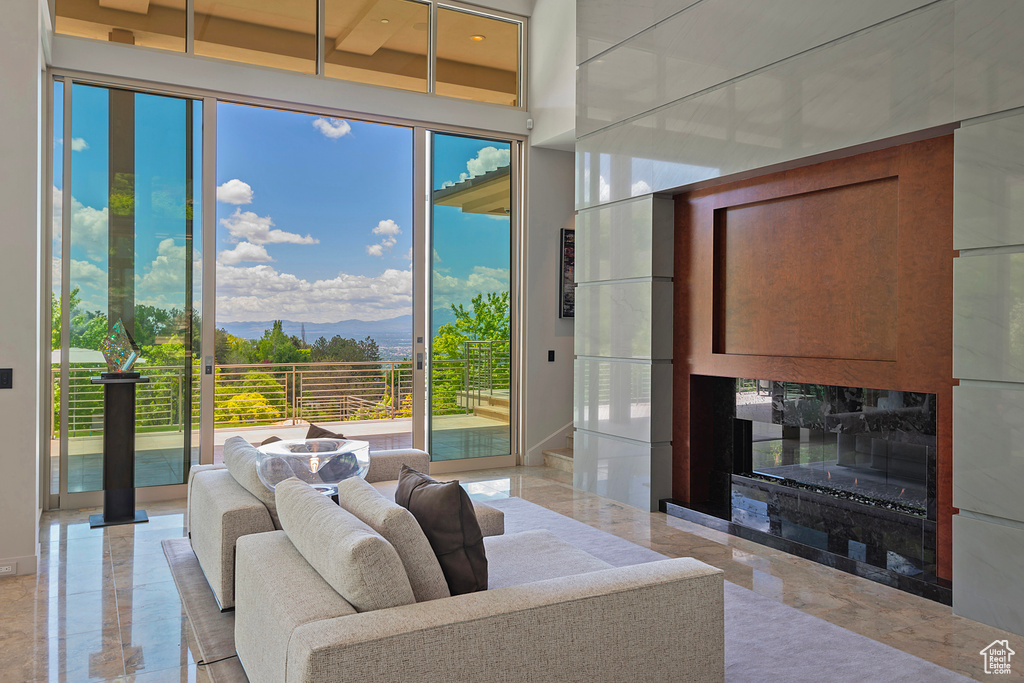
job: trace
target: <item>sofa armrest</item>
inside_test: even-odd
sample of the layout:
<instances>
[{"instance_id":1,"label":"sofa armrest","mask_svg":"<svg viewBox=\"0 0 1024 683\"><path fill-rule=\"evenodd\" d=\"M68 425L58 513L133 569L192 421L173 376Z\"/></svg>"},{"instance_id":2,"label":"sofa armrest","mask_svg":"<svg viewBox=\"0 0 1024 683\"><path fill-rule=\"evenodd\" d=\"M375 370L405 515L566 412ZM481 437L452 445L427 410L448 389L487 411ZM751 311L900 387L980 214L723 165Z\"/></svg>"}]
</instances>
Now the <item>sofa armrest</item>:
<instances>
[{"instance_id":1,"label":"sofa armrest","mask_svg":"<svg viewBox=\"0 0 1024 683\"><path fill-rule=\"evenodd\" d=\"M191 535L192 522L190 517L193 482L195 477L198 473L214 470L226 469L226 465L220 464L209 464L207 465L194 465L190 467L187 485L187 494L186 517L185 521L186 527L186 532Z\"/></svg>"},{"instance_id":2,"label":"sofa armrest","mask_svg":"<svg viewBox=\"0 0 1024 683\"><path fill-rule=\"evenodd\" d=\"M338 681L492 681L497 670L502 681L590 681L633 678L647 681L678 680L683 671L688 681L721 681L724 677L724 590L722 572L691 558L679 558L588 573L308 623L294 629L288 648L286 681Z\"/></svg>"},{"instance_id":3,"label":"sofa armrest","mask_svg":"<svg viewBox=\"0 0 1024 683\"><path fill-rule=\"evenodd\" d=\"M395 449L369 452L370 462L365 478L367 482L372 483L382 481L397 480L403 464L424 473L429 473L430 457L427 452L417 449Z\"/></svg>"},{"instance_id":4,"label":"sofa armrest","mask_svg":"<svg viewBox=\"0 0 1024 683\"><path fill-rule=\"evenodd\" d=\"M222 609L234 606L235 545L238 538L245 535L275 530L266 506L237 483L227 469L194 473L192 476L188 506L191 545Z\"/></svg>"},{"instance_id":5,"label":"sofa armrest","mask_svg":"<svg viewBox=\"0 0 1024 683\"><path fill-rule=\"evenodd\" d=\"M235 648L251 683L278 683L284 681L289 635L296 626L310 622L356 613L355 609L337 593L305 559L290 541L285 532L279 531L248 535L239 539L237 547L236 580Z\"/></svg>"}]
</instances>

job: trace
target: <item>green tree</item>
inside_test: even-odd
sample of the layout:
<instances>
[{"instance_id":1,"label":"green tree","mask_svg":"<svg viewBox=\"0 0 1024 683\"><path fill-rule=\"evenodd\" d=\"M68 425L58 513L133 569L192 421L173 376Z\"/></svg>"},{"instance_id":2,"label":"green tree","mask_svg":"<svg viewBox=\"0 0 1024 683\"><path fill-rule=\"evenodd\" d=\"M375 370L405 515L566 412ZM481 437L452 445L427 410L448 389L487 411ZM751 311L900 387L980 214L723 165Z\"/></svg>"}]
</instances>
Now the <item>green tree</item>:
<instances>
[{"instance_id":1,"label":"green tree","mask_svg":"<svg viewBox=\"0 0 1024 683\"><path fill-rule=\"evenodd\" d=\"M271 329L265 331L263 337L256 342L256 354L259 362L278 364L286 364L306 362L310 359L309 350L297 348L283 331L281 320L275 320Z\"/></svg>"},{"instance_id":2,"label":"green tree","mask_svg":"<svg viewBox=\"0 0 1024 683\"><path fill-rule=\"evenodd\" d=\"M51 291L52 326L51 329L51 349L59 349L61 345L62 316L61 303L60 299ZM76 286L69 294L70 311L74 311L80 303L80 289Z\"/></svg>"},{"instance_id":3,"label":"green tree","mask_svg":"<svg viewBox=\"0 0 1024 683\"><path fill-rule=\"evenodd\" d=\"M376 362L381 360L378 344L369 336L360 341L350 338L344 338L339 335L334 335L329 342L323 335L315 341L310 349L312 362Z\"/></svg>"},{"instance_id":4,"label":"green tree","mask_svg":"<svg viewBox=\"0 0 1024 683\"><path fill-rule=\"evenodd\" d=\"M471 299L469 311L461 304L451 306L456 321L441 326L433 340L435 362L432 367L432 408L435 414L455 414L467 412L466 408L459 404L460 393L466 391L465 382L464 363L450 362L465 360L467 341L507 341L510 337L509 292L494 293L479 293ZM507 379L495 381L492 376L488 386L499 386L507 383ZM494 369L502 366L491 364Z\"/></svg>"},{"instance_id":5,"label":"green tree","mask_svg":"<svg viewBox=\"0 0 1024 683\"><path fill-rule=\"evenodd\" d=\"M478 294L471 299L471 310L467 310L462 304L452 304L451 308L456 318L454 322L442 325L434 339L433 346L436 356L452 359L460 359L464 357L464 342L471 340L498 341L510 339L510 318L509 309L510 293L506 291L497 293Z\"/></svg>"},{"instance_id":6,"label":"green tree","mask_svg":"<svg viewBox=\"0 0 1024 683\"><path fill-rule=\"evenodd\" d=\"M106 315L100 311L95 311L76 315L72 318L70 347L98 350L102 341L110 331Z\"/></svg>"}]
</instances>

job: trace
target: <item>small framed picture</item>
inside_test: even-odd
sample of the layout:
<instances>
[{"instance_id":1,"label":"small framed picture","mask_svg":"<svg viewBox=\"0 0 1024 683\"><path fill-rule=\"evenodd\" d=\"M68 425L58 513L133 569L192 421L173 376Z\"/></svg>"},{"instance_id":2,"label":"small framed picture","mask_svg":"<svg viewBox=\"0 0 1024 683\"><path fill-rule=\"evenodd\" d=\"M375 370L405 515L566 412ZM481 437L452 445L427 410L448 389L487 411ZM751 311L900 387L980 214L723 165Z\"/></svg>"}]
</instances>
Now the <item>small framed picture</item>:
<instances>
[{"instance_id":1,"label":"small framed picture","mask_svg":"<svg viewBox=\"0 0 1024 683\"><path fill-rule=\"evenodd\" d=\"M559 318L573 318L575 306L575 288L574 273L575 251L575 230L566 228L561 229L560 288Z\"/></svg>"}]
</instances>

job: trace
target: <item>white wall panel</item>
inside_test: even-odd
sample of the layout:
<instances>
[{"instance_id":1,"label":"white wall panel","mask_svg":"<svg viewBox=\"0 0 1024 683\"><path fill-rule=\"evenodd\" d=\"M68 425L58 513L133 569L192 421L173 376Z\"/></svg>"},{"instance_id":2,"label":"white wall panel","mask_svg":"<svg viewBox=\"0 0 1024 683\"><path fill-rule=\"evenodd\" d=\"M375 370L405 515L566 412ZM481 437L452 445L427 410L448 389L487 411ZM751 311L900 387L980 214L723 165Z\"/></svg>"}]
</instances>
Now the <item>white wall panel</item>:
<instances>
[{"instance_id":1,"label":"white wall panel","mask_svg":"<svg viewBox=\"0 0 1024 683\"><path fill-rule=\"evenodd\" d=\"M578 208L641 194L632 190L639 181L647 182L653 192L669 190L681 184L716 178L953 122L953 4L939 3L846 39L799 55L772 67L630 121L601 130L578 141L578 153L587 153L591 163L579 166L578 172L602 177L604 190L578 196ZM603 168L598 164L602 155L607 157Z\"/></svg>"},{"instance_id":2,"label":"white wall panel","mask_svg":"<svg viewBox=\"0 0 1024 683\"><path fill-rule=\"evenodd\" d=\"M580 358L575 361L574 424L576 428L607 435L649 442L666 442L671 440L671 411L672 367L670 363L612 361L589 358Z\"/></svg>"},{"instance_id":3,"label":"white wall panel","mask_svg":"<svg viewBox=\"0 0 1024 683\"><path fill-rule=\"evenodd\" d=\"M577 44L577 64L589 59L675 13L697 2L697 0L631 0L627 2L620 0L577 0L576 40Z\"/></svg>"},{"instance_id":4,"label":"white wall panel","mask_svg":"<svg viewBox=\"0 0 1024 683\"><path fill-rule=\"evenodd\" d=\"M671 359L672 301L672 283L661 281L633 281L578 285L576 292L576 320L575 353L579 356L643 359Z\"/></svg>"},{"instance_id":5,"label":"white wall panel","mask_svg":"<svg viewBox=\"0 0 1024 683\"><path fill-rule=\"evenodd\" d=\"M637 120L603 130L595 135L577 140L576 149L577 173L577 185L576 198L577 208L581 208L651 194L654 181L654 157L651 153L654 143L653 120Z\"/></svg>"},{"instance_id":6,"label":"white wall panel","mask_svg":"<svg viewBox=\"0 0 1024 683\"><path fill-rule=\"evenodd\" d=\"M953 506L960 508L1007 519L1024 521L1024 498L1021 494L1021 484L1024 480L1024 385L1006 383L1003 390L984 387L960 386L954 388L954 414L953 433L955 458L953 465Z\"/></svg>"},{"instance_id":7,"label":"white wall panel","mask_svg":"<svg viewBox=\"0 0 1024 683\"><path fill-rule=\"evenodd\" d=\"M1017 107L1024 106L1024 54L1021 28L1024 24L1024 4L1018 0L956 0L955 38L957 47L955 63L956 97L956 119L963 120Z\"/></svg>"},{"instance_id":8,"label":"white wall panel","mask_svg":"<svg viewBox=\"0 0 1024 683\"><path fill-rule=\"evenodd\" d=\"M953 555L953 612L1024 636L1024 583L1020 576L1020 567L1024 565L1024 528L1010 526L968 517L962 514L953 517L954 550Z\"/></svg>"},{"instance_id":9,"label":"white wall panel","mask_svg":"<svg viewBox=\"0 0 1024 683\"><path fill-rule=\"evenodd\" d=\"M816 0L718 0L698 3L617 45L595 59L579 65L578 88L581 96L577 122L577 135L581 136L603 127L706 89L928 4L928 0L860 0L856 2L827 3Z\"/></svg>"},{"instance_id":10,"label":"white wall panel","mask_svg":"<svg viewBox=\"0 0 1024 683\"><path fill-rule=\"evenodd\" d=\"M673 273L673 201L649 196L598 207L580 212L577 217L575 275L576 281L581 283L642 277L671 277Z\"/></svg>"},{"instance_id":11,"label":"white wall panel","mask_svg":"<svg viewBox=\"0 0 1024 683\"><path fill-rule=\"evenodd\" d=\"M1024 244L1024 113L962 127L955 131L954 174L954 249L963 249Z\"/></svg>"},{"instance_id":12,"label":"white wall panel","mask_svg":"<svg viewBox=\"0 0 1024 683\"><path fill-rule=\"evenodd\" d=\"M962 379L1024 382L1024 253L1009 253L959 257L954 260L953 333L953 376Z\"/></svg>"},{"instance_id":13,"label":"white wall panel","mask_svg":"<svg viewBox=\"0 0 1024 683\"><path fill-rule=\"evenodd\" d=\"M574 460L573 487L600 495L644 510L657 510L660 499L671 497L671 446L666 444L654 444L617 439L577 430L574 437Z\"/></svg>"}]
</instances>

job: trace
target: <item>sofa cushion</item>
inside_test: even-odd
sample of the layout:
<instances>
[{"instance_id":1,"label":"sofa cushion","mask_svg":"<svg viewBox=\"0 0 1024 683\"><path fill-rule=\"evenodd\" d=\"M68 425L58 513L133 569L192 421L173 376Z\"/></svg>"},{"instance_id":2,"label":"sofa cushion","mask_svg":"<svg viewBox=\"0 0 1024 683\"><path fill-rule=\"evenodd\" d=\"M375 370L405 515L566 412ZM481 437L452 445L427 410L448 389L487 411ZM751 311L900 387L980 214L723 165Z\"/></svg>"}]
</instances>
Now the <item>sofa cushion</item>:
<instances>
[{"instance_id":1,"label":"sofa cushion","mask_svg":"<svg viewBox=\"0 0 1024 683\"><path fill-rule=\"evenodd\" d=\"M359 477L352 477L341 482L338 487L339 504L384 537L395 549L401 559L417 602L450 596L450 592L440 565L427 539L414 516L406 509L385 498L372 486Z\"/></svg>"},{"instance_id":2,"label":"sofa cushion","mask_svg":"<svg viewBox=\"0 0 1024 683\"><path fill-rule=\"evenodd\" d=\"M359 612L369 611L414 603L415 598L402 562L395 548L366 524L299 479L291 477L276 486L277 507L283 529L293 544L311 566L343 597Z\"/></svg>"},{"instance_id":3,"label":"sofa cushion","mask_svg":"<svg viewBox=\"0 0 1024 683\"><path fill-rule=\"evenodd\" d=\"M544 528L505 535L484 538L488 562L488 586L490 590L566 576L571 576L611 568L611 564L597 558L571 544Z\"/></svg>"},{"instance_id":4,"label":"sofa cushion","mask_svg":"<svg viewBox=\"0 0 1024 683\"><path fill-rule=\"evenodd\" d=\"M224 462L234 479L243 487L263 503L267 508L276 529L282 529L277 513L274 492L266 487L259 478L257 471L257 459L260 452L243 438L238 435L227 439L224 444L223 454Z\"/></svg>"},{"instance_id":5,"label":"sofa cushion","mask_svg":"<svg viewBox=\"0 0 1024 683\"><path fill-rule=\"evenodd\" d=\"M504 531L504 512L483 502L473 500L473 505L479 526L484 537L502 535ZM383 496L390 500L395 500L398 483L397 478L388 481L372 482L372 486Z\"/></svg>"},{"instance_id":6,"label":"sofa cushion","mask_svg":"<svg viewBox=\"0 0 1024 683\"><path fill-rule=\"evenodd\" d=\"M398 482L395 501L412 512L427 538L439 562L452 595L464 594L487 589L487 562L482 534L470 499L457 481L442 483L403 465Z\"/></svg>"}]
</instances>

